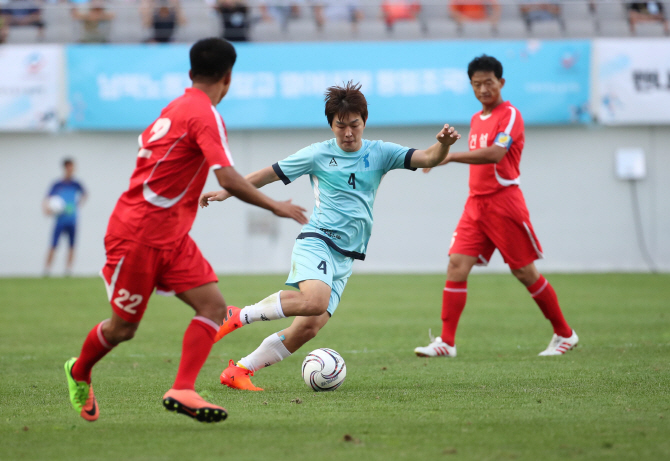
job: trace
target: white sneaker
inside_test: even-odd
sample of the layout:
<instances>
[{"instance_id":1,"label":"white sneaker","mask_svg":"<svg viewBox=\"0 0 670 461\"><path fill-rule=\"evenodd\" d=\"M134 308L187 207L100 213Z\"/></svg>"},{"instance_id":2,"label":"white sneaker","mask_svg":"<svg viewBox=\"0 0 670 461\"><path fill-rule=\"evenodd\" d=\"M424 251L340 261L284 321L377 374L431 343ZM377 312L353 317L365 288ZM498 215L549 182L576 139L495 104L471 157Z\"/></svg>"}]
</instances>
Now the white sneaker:
<instances>
[{"instance_id":1,"label":"white sneaker","mask_svg":"<svg viewBox=\"0 0 670 461\"><path fill-rule=\"evenodd\" d=\"M417 356L424 357L456 357L457 354L455 346L451 346L442 341L441 337L433 337L431 332L429 330L429 336L431 341L429 345L425 347L417 347L414 351Z\"/></svg>"},{"instance_id":2,"label":"white sneaker","mask_svg":"<svg viewBox=\"0 0 670 461\"><path fill-rule=\"evenodd\" d=\"M554 334L546 350L540 353L539 352L539 356L552 356L561 355L577 346L579 339L574 329L571 336L567 338L559 336Z\"/></svg>"}]
</instances>

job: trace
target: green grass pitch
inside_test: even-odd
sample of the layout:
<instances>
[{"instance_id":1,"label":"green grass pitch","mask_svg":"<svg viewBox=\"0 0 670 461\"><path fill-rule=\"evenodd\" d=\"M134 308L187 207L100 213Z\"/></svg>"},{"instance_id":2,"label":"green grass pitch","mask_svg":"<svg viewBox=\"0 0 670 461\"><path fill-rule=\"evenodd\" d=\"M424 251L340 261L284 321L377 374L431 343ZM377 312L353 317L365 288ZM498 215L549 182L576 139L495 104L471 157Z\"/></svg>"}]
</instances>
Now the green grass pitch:
<instances>
[{"instance_id":1,"label":"green grass pitch","mask_svg":"<svg viewBox=\"0 0 670 461\"><path fill-rule=\"evenodd\" d=\"M510 275L473 275L457 338L457 359L429 359L414 357L413 347L427 344L429 326L438 334L443 275L354 275L332 320L313 341L284 362L258 372L253 381L267 391L255 393L230 390L219 385L218 376L230 358L237 360L254 349L265 336L288 325L289 320L255 324L236 332L216 344L197 381L199 393L230 411L227 422L207 425L163 410L160 397L170 386L177 369L183 332L193 313L175 298L153 297L135 339L115 349L94 369L93 382L102 415L96 423L86 423L70 407L62 367L65 359L77 354L87 331L110 312L100 279L0 279L2 314L0 325L0 459L5 460L215 460L442 460L670 460L670 276L637 274L550 275L568 320L580 335L580 347L561 357L537 357L551 339L551 329L522 286ZM348 375L342 387L333 393L313 393L300 378L300 364L310 349L332 347L346 359ZM283 276L222 276L220 286L229 304L250 304L283 287Z\"/></svg>"}]
</instances>

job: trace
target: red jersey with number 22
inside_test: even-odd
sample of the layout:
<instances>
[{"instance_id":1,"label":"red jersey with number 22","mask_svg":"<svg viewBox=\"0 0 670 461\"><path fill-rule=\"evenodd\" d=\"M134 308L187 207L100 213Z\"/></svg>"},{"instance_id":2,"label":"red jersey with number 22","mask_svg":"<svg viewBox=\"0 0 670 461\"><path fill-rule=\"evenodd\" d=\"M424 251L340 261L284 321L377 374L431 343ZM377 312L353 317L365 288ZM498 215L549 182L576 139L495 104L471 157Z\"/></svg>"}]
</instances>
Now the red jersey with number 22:
<instances>
[{"instance_id":1,"label":"red jersey with number 22","mask_svg":"<svg viewBox=\"0 0 670 461\"><path fill-rule=\"evenodd\" d=\"M481 111L475 114L471 120L469 138L469 151L487 147L495 144L508 150L499 163L495 164L470 164L470 171L469 185L471 196L485 195L494 193L507 187L520 185L520 160L525 141L524 123L519 111L508 102L504 102L493 109L490 115L483 116Z\"/></svg>"},{"instance_id":2,"label":"red jersey with number 22","mask_svg":"<svg viewBox=\"0 0 670 461\"><path fill-rule=\"evenodd\" d=\"M130 186L119 199L110 219L107 234L157 248L169 248L182 239L190 231L197 212L198 200L203 189L210 169L233 166L233 162L228 145L226 129L221 117L205 93L195 88L188 88L182 96L174 100L162 110L160 117L139 136L140 147L135 169L130 180Z\"/></svg>"}]
</instances>

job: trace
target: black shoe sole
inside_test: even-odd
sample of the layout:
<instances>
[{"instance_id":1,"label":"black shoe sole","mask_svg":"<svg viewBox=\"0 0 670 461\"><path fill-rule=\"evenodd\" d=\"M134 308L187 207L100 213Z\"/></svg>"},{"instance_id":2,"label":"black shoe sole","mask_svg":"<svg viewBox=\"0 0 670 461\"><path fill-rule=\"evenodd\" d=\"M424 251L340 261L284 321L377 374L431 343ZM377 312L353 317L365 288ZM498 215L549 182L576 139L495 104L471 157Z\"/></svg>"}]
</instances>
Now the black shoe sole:
<instances>
[{"instance_id":1,"label":"black shoe sole","mask_svg":"<svg viewBox=\"0 0 670 461\"><path fill-rule=\"evenodd\" d=\"M178 401L171 397L163 398L163 405L166 410L179 413L195 419L200 422L204 422L208 423L224 421L228 416L227 411L216 408L201 408L196 410L185 406Z\"/></svg>"}]
</instances>

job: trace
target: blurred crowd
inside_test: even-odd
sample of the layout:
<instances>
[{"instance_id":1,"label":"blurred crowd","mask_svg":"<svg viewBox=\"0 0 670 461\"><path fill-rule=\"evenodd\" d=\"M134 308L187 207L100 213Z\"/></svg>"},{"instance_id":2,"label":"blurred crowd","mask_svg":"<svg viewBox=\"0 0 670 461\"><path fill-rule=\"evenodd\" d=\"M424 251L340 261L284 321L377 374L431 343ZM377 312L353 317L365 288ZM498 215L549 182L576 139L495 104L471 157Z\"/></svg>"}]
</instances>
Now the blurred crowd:
<instances>
[{"instance_id":1,"label":"blurred crowd","mask_svg":"<svg viewBox=\"0 0 670 461\"><path fill-rule=\"evenodd\" d=\"M397 38L401 39L479 37L521 38L526 36L571 37L649 35L669 35L667 12L670 2L657 1L589 0L278 0L271 1L237 0L42 0L0 0L0 42L72 42L95 43L139 41L161 43L176 41L191 41L201 37L217 34L231 41L315 40L322 39L332 40Z\"/></svg>"}]
</instances>

